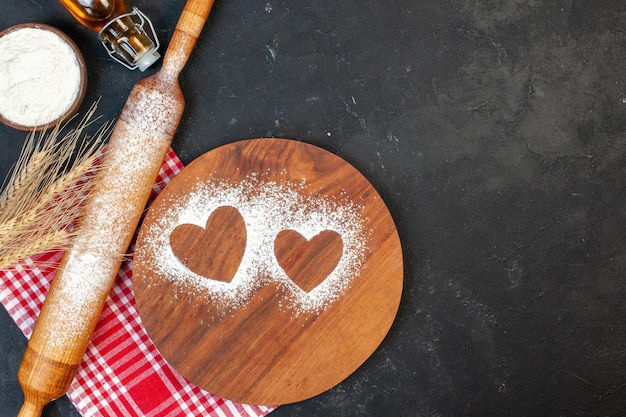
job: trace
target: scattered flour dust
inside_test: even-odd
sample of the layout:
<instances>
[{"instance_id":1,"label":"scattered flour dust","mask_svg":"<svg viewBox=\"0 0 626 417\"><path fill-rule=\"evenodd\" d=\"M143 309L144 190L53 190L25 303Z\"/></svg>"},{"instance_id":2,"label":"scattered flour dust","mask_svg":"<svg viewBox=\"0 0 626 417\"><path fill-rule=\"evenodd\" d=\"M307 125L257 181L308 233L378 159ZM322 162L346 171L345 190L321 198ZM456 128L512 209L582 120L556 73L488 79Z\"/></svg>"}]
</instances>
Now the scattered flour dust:
<instances>
[{"instance_id":1,"label":"scattered flour dust","mask_svg":"<svg viewBox=\"0 0 626 417\"><path fill-rule=\"evenodd\" d=\"M298 184L280 184L270 181L263 181L253 173L237 185L212 182L198 184L183 200L173 201L170 210L148 228L144 241L145 249L154 256L156 272L173 281L176 291L182 294L192 291L201 298L203 294L214 304L218 302L221 309L230 311L244 307L257 290L269 281L275 282L285 295L279 302L280 308L290 310L296 315L309 312L319 313L340 297L349 287L351 281L359 275L363 265L370 231L364 229L362 214L363 207L346 198L306 197L299 191L307 186L305 180ZM169 240L171 232L180 224L191 224L204 227L208 218L214 210L223 206L232 206L240 212L246 225L247 239L245 251L238 270L230 283L209 279L192 272L174 255ZM335 269L322 283L308 293L291 281L276 259L274 252L274 241L279 232L286 229L295 230L309 240L326 229L337 232L343 240L343 254Z\"/></svg>"}]
</instances>

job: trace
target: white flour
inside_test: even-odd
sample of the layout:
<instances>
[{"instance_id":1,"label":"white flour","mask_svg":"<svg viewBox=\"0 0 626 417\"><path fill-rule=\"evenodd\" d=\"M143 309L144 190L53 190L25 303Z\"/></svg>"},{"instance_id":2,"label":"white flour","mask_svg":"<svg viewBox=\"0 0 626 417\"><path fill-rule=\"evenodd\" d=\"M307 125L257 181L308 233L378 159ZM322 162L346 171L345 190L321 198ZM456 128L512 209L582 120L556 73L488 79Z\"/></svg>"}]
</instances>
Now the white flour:
<instances>
[{"instance_id":1,"label":"white flour","mask_svg":"<svg viewBox=\"0 0 626 417\"><path fill-rule=\"evenodd\" d=\"M362 208L346 198L306 198L299 190L305 189L307 183L279 185L274 182L260 180L261 175L252 173L249 178L236 185L215 182L200 184L183 200L173 202L171 209L147 230L144 241L144 250L154 254L156 272L172 280L179 295L192 292L198 297L204 297L227 311L245 307L246 303L258 289L269 282L275 282L286 296L279 301L281 308L289 309L296 315L305 312L320 312L341 296L354 278L359 276L368 242L369 231L363 229ZM201 276L188 269L173 253L169 241L169 237L174 228L182 224L193 224L203 228L212 211L223 206L231 206L239 210L245 222L247 237L246 248L239 268L231 282L226 283ZM291 281L276 259L274 252L274 241L279 232L286 229L296 230L308 240L325 230L332 230L340 234L343 241L343 254L337 266L324 281L308 293Z\"/></svg>"},{"instance_id":2,"label":"white flour","mask_svg":"<svg viewBox=\"0 0 626 417\"><path fill-rule=\"evenodd\" d=\"M80 64L72 47L58 35L52 31L36 28L19 28L8 33L0 38L0 114L9 121L22 126L32 127L49 123L58 119L70 110L79 93L81 80Z\"/></svg>"}]
</instances>

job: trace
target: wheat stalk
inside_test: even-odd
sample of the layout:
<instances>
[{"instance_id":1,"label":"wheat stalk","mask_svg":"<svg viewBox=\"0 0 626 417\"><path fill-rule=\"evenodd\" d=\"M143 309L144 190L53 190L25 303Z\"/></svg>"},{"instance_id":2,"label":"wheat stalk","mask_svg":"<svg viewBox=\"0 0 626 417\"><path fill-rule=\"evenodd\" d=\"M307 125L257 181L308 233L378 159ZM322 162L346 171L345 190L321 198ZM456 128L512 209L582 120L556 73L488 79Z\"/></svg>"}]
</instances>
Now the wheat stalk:
<instances>
[{"instance_id":1,"label":"wheat stalk","mask_svg":"<svg viewBox=\"0 0 626 417\"><path fill-rule=\"evenodd\" d=\"M62 136L69 124L57 125L48 133L32 133L28 136L17 162L0 195L0 268L5 268L28 256L56 249L66 249L75 235L71 226L90 191L92 182L87 179L101 166L99 158L102 153L103 144L109 132L110 123L103 124L97 131L93 140L86 141L85 129L93 123L92 119L97 106L97 101L74 129L69 130Z\"/></svg>"},{"instance_id":2,"label":"wheat stalk","mask_svg":"<svg viewBox=\"0 0 626 417\"><path fill-rule=\"evenodd\" d=\"M27 225L32 225L36 219L44 213L51 219L59 212L64 213L69 209L78 206L77 202L81 202L87 195L87 191L90 189L91 183L82 184L79 182L84 175L94 169L96 154L85 160L66 173L60 176L40 193L39 196L26 207L18 212L4 222L0 224L0 247L4 239L13 234L17 233ZM8 200L14 198L12 194ZM72 198L75 197L76 201Z\"/></svg>"},{"instance_id":3,"label":"wheat stalk","mask_svg":"<svg viewBox=\"0 0 626 417\"><path fill-rule=\"evenodd\" d=\"M33 154L32 159L28 161L24 169L16 176L15 180L10 183L6 190L2 195L0 201L0 207L4 206L8 200L15 198L15 195L24 187L28 180L37 169L44 164L44 160L46 155L43 151L38 151Z\"/></svg>"},{"instance_id":4,"label":"wheat stalk","mask_svg":"<svg viewBox=\"0 0 626 417\"><path fill-rule=\"evenodd\" d=\"M58 247L71 238L71 233L66 230L60 230L55 232L41 235L30 239L25 239L13 245L4 246L2 251L0 251L0 265L4 265L9 266L13 264L27 256L34 254L42 253Z\"/></svg>"}]
</instances>

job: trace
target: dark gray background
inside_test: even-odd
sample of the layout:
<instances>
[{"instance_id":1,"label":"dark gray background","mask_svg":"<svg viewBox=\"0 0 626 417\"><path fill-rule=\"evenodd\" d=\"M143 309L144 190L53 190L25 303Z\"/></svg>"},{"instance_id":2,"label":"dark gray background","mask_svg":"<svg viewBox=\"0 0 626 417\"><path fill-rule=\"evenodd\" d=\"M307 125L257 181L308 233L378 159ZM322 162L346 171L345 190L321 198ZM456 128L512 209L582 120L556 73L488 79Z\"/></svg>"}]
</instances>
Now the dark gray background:
<instances>
[{"instance_id":1,"label":"dark gray background","mask_svg":"<svg viewBox=\"0 0 626 417\"><path fill-rule=\"evenodd\" d=\"M181 79L187 107L173 146L185 164L216 146L241 139L272 136L292 138L325 147L355 165L381 193L397 224L405 254L405 289L397 320L380 348L359 370L340 385L311 400L277 409L275 416L618 416L626 414L626 165L626 4L621 1L412 0L218 1ZM0 29L29 20L51 24L66 32L80 47L86 59L90 78L84 109L101 95L99 111L106 121L117 117L134 82L157 70L159 65L143 74L129 71L108 59L93 33L79 26L56 0L4 0L0 5ZM4 310L0 308L0 416L15 415L23 399L15 375L26 341ZM163 44L167 45L184 1L135 1L152 18ZM26 134L0 126L0 174L7 175ZM48 406L45 416L74 416L66 398Z\"/></svg>"}]
</instances>

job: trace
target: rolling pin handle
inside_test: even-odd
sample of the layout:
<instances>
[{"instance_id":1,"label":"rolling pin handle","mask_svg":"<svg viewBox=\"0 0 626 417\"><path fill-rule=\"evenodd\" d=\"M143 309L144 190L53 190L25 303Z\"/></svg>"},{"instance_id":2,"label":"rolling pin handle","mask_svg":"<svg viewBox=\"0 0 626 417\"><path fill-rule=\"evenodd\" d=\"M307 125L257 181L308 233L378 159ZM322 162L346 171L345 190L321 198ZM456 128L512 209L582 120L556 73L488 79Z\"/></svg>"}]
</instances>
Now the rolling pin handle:
<instances>
[{"instance_id":1,"label":"rolling pin handle","mask_svg":"<svg viewBox=\"0 0 626 417\"><path fill-rule=\"evenodd\" d=\"M24 403L19 412L17 417L40 417L42 413L44 405L42 405L31 402L27 399L24 402Z\"/></svg>"},{"instance_id":2,"label":"rolling pin handle","mask_svg":"<svg viewBox=\"0 0 626 417\"><path fill-rule=\"evenodd\" d=\"M78 365L70 365L51 360L40 354L29 345L27 345L21 365L18 371L18 380L23 390L25 401L17 417L40 417L43 409L48 403L64 395L72 381Z\"/></svg>"}]
</instances>

